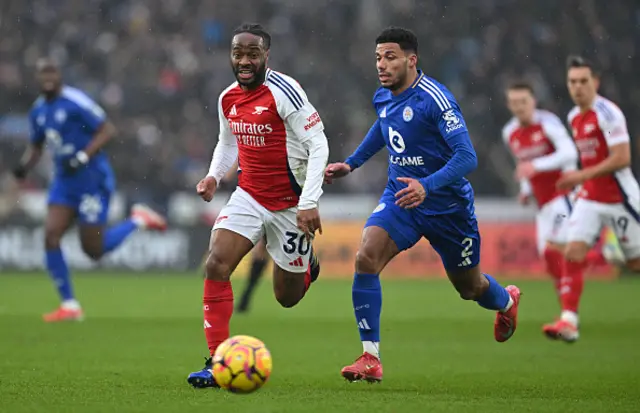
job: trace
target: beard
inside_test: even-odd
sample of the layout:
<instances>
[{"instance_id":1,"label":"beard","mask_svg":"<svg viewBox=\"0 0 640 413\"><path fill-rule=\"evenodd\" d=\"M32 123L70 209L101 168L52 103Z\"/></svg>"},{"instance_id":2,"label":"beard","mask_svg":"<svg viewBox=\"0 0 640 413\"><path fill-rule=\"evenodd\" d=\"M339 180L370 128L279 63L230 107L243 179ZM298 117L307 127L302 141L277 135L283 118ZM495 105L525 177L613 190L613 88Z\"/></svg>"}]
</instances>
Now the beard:
<instances>
[{"instance_id":1,"label":"beard","mask_svg":"<svg viewBox=\"0 0 640 413\"><path fill-rule=\"evenodd\" d=\"M405 85L408 73L408 63L406 63L403 68L397 75L396 80L389 85L384 88L386 88L392 91L395 91L402 88Z\"/></svg>"},{"instance_id":2,"label":"beard","mask_svg":"<svg viewBox=\"0 0 640 413\"><path fill-rule=\"evenodd\" d=\"M239 84L250 89L255 88L264 82L266 71L266 62L262 62L259 66L243 67L233 66L233 71L237 81ZM243 74L247 72L248 69L251 73L251 77L249 78L244 77Z\"/></svg>"}]
</instances>

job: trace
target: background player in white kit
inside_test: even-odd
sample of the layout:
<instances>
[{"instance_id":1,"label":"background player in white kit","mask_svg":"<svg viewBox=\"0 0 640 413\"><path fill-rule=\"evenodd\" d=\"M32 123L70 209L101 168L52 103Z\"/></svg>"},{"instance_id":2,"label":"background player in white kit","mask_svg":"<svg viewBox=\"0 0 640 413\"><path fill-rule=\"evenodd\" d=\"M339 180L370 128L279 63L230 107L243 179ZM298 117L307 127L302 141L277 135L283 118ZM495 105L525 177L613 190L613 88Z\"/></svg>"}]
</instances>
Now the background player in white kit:
<instances>
[{"instance_id":1,"label":"background player in white kit","mask_svg":"<svg viewBox=\"0 0 640 413\"><path fill-rule=\"evenodd\" d=\"M567 64L567 78L569 93L576 106L569 112L568 121L580 154L581 170L566 172L558 182L558 189L568 189L582 185L569 222L568 239L566 258L571 262L584 265L587 253L598 237L603 226L610 226L617 236L628 267L635 271L640 270L640 188L629 167L631 159L630 140L625 117L619 107L609 100L597 94L599 78L591 63L580 57L569 57ZM564 314L556 323L545 326L544 331L551 338L573 341L579 338L577 313Z\"/></svg>"},{"instance_id":2,"label":"background player in white kit","mask_svg":"<svg viewBox=\"0 0 640 413\"><path fill-rule=\"evenodd\" d=\"M271 37L260 25L246 24L235 30L231 48L231 65L237 80L220 95L218 106L220 125L219 139L214 152L209 173L197 186L197 191L206 202L211 201L219 181L238 160L238 187L218 216L212 233L209 256L205 266L206 277L204 283L204 328L211 356L219 345L229 337L229 323L233 309L233 294L229 277L241 260L262 238L266 238L267 251L274 261L274 292L281 306L291 307L299 302L319 273L319 264L313 253L311 243L316 230L322 233L317 203L322 193L323 173L328 157L328 145L321 119L298 83L291 78L267 68ZM216 387L211 370L211 359L207 359L205 368L189 375L188 381L193 387Z\"/></svg>"}]
</instances>

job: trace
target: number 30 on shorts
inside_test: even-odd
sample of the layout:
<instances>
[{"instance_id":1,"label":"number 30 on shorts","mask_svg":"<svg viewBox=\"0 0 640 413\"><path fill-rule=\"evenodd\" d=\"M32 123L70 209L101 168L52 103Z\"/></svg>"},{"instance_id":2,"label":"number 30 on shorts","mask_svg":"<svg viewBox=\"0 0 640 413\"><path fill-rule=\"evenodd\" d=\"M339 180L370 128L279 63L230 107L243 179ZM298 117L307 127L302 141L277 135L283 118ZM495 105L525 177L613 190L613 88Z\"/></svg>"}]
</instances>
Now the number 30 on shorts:
<instances>
[{"instance_id":1,"label":"number 30 on shorts","mask_svg":"<svg viewBox=\"0 0 640 413\"><path fill-rule=\"evenodd\" d=\"M311 243L304 234L300 234L296 232L291 231L287 231L285 234L287 238L286 242L283 245L283 251L287 254L292 254L296 252L302 256L306 255L310 251Z\"/></svg>"}]
</instances>

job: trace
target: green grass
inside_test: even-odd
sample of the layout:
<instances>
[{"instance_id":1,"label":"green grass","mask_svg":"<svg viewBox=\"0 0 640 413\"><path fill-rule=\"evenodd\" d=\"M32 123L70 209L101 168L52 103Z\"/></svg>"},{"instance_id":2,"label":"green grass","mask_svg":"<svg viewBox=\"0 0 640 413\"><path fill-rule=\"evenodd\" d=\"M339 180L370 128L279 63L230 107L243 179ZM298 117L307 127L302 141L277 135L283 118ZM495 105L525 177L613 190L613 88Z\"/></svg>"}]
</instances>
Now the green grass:
<instances>
[{"instance_id":1,"label":"green grass","mask_svg":"<svg viewBox=\"0 0 640 413\"><path fill-rule=\"evenodd\" d=\"M43 275L0 275L0 412L193 412L390 412L630 412L640 410L640 371L635 363L640 359L640 312L637 299L640 288L640 280L623 280L613 283L588 283L584 297L582 339L574 345L547 341L540 332L540 325L556 316L557 307L550 285L543 282L519 282L524 292L519 329L510 343L496 344L492 336L493 314L471 303L461 302L446 281L385 281L382 341L385 375L383 384L347 383L339 377L339 369L359 355L361 350L350 303L350 281L320 281L298 307L288 310L279 308L266 282L261 287L251 315L234 317L231 332L254 335L267 342L275 362L271 380L263 389L251 395L235 395L216 390L193 390L185 381L187 373L200 368L206 351L201 320L201 280L195 277L114 275L76 277L78 291L88 316L84 323L45 325L39 316L57 304L50 283Z\"/></svg>"}]
</instances>

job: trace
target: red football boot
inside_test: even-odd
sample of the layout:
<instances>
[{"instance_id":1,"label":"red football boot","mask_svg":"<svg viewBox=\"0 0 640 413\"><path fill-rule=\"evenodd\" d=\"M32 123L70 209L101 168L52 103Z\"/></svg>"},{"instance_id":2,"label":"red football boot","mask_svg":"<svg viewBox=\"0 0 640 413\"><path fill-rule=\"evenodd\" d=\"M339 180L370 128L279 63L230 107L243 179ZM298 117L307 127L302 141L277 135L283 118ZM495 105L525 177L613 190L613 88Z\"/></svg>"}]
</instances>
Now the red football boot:
<instances>
[{"instance_id":1,"label":"red football boot","mask_svg":"<svg viewBox=\"0 0 640 413\"><path fill-rule=\"evenodd\" d=\"M43 315L43 320L46 322L53 322L76 321L82 321L84 318L83 310L79 309L72 309L61 307L56 310L52 312Z\"/></svg>"},{"instance_id":2,"label":"red football boot","mask_svg":"<svg viewBox=\"0 0 640 413\"><path fill-rule=\"evenodd\" d=\"M382 381L383 373L382 364L378 358L366 352L365 352L351 365L344 367L341 371L341 375L347 380L352 382L364 380L371 383Z\"/></svg>"},{"instance_id":3,"label":"red football boot","mask_svg":"<svg viewBox=\"0 0 640 413\"><path fill-rule=\"evenodd\" d=\"M137 204L132 207L132 211L131 216L133 220L145 229L152 230L161 231L165 231L167 228L167 222L165 218L146 205L141 204Z\"/></svg>"},{"instance_id":4,"label":"red football boot","mask_svg":"<svg viewBox=\"0 0 640 413\"><path fill-rule=\"evenodd\" d=\"M510 285L505 288L511 297L513 303L509 310L497 313L494 325L494 336L496 341L500 342L504 342L510 339L515 332L516 331L518 310L521 293L517 286Z\"/></svg>"},{"instance_id":5,"label":"red football boot","mask_svg":"<svg viewBox=\"0 0 640 413\"><path fill-rule=\"evenodd\" d=\"M555 322L551 324L547 324L543 326L543 333L549 338L555 340L560 340L564 341L568 343L572 343L578 340L579 336L579 332L578 327L571 323L564 320L560 319Z\"/></svg>"}]
</instances>

